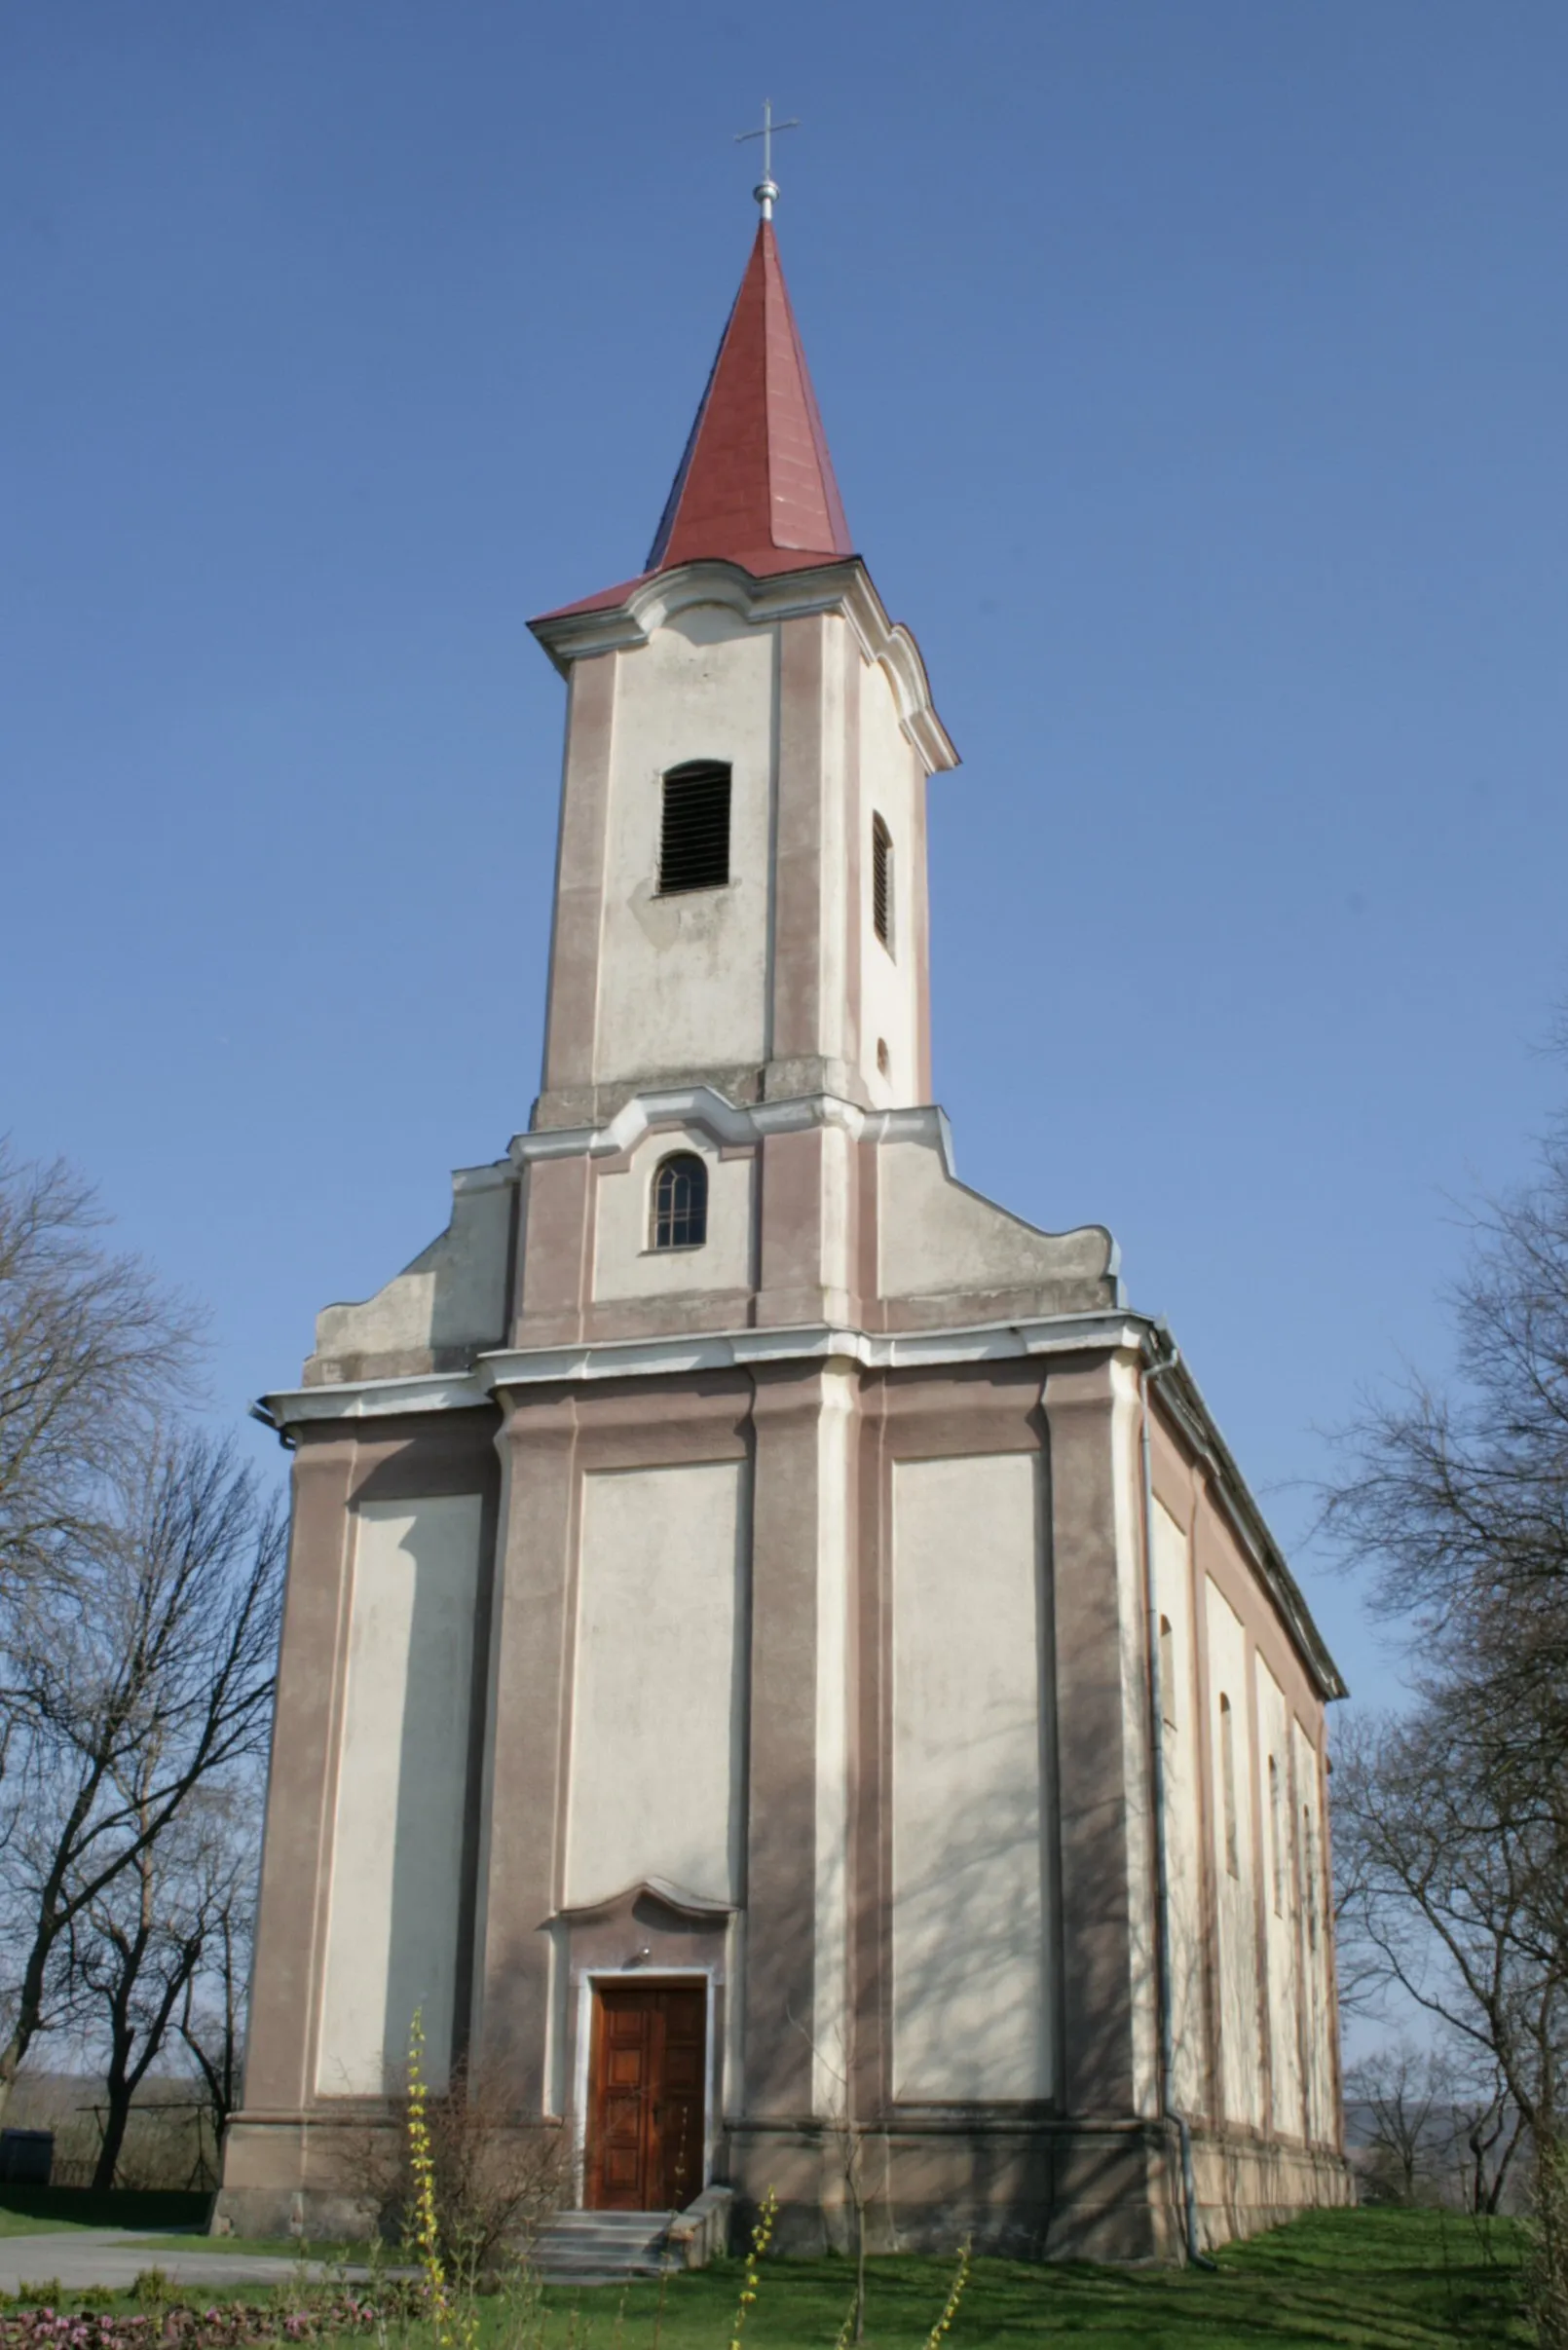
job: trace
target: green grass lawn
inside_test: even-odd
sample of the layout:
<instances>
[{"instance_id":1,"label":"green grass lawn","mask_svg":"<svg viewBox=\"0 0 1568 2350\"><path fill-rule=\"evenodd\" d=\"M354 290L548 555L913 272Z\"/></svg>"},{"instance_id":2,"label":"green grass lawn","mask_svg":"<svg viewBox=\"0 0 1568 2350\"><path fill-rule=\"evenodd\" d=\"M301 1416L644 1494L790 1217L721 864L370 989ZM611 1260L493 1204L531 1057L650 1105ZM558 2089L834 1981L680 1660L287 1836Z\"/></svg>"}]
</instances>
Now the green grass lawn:
<instances>
[{"instance_id":1,"label":"green grass lawn","mask_svg":"<svg viewBox=\"0 0 1568 2350\"><path fill-rule=\"evenodd\" d=\"M946 2350L1010 2350L1037 2337L1090 2340L1103 2350L1287 2350L1287 2346L1346 2344L1372 2350L1411 2350L1417 2345L1525 2343L1531 2336L1515 2312L1518 2230L1493 2222L1487 2243L1463 2216L1350 2211L1316 2214L1220 2254L1217 2273L977 2261ZM849 2305L851 2277L845 2260L767 2263L746 2328L747 2350L832 2350ZM951 2261L899 2257L871 2263L867 2338L878 2350L919 2350L946 2298L954 2266ZM542 2350L651 2350L658 2289L650 2285L621 2295L616 2288L549 2296ZM658 2350L724 2350L730 2337L739 2264L729 2262L673 2283L666 2297Z\"/></svg>"},{"instance_id":2,"label":"green grass lawn","mask_svg":"<svg viewBox=\"0 0 1568 2350\"><path fill-rule=\"evenodd\" d=\"M19 2214L7 2208L0 2207L0 2238L21 2235L30 2236L55 2232L69 2233L83 2225L80 2221L46 2216L31 2216Z\"/></svg>"},{"instance_id":3,"label":"green grass lawn","mask_svg":"<svg viewBox=\"0 0 1568 2350\"><path fill-rule=\"evenodd\" d=\"M1531 2338L1515 2305L1521 2232L1509 2222L1493 2222L1484 2234L1464 2217L1424 2212L1349 2211L1318 2213L1219 2254L1216 2272L1115 2269L978 2259L945 2350L1019 2350L1034 2339L1092 2342L1101 2350L1306 2350L1306 2346L1356 2345L1359 2350L1421 2350L1421 2346L1526 2344ZM481 2301L480 2350L726 2350L732 2336L741 2263L729 2259L697 2274L670 2279L661 2297L656 2284L545 2292L541 2305L495 2297ZM765 2261L758 2300L746 2317L745 2350L833 2350L848 2308L852 2279L847 2260ZM870 2263L867 2340L872 2350L920 2350L949 2292L955 2261L900 2256ZM393 2325L398 2350L429 2350L429 2327ZM268 2288L237 2285L220 2295L267 2300ZM220 2297L198 2286L179 2298ZM210 2249L240 2248L235 2239L212 2239Z\"/></svg>"}]
</instances>

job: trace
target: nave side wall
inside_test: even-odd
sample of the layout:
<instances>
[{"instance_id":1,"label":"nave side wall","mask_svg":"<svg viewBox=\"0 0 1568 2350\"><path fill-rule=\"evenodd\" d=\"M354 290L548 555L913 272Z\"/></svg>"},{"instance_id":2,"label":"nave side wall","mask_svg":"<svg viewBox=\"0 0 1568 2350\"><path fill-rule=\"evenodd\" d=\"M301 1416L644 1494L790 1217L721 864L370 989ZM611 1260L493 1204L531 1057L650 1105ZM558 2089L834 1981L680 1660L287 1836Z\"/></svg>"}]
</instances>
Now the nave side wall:
<instances>
[{"instance_id":1,"label":"nave side wall","mask_svg":"<svg viewBox=\"0 0 1568 2350\"><path fill-rule=\"evenodd\" d=\"M580 2152L592 1981L644 1964L708 1984L712 2069L705 2159L746 2194L787 2185L786 2236L803 2244L839 2223L827 2142L846 2092L883 2148L887 2227L911 2241L939 2237L958 2214L993 2246L1144 2257L1174 2249L1170 2145L1153 2086L1147 1723L1128 1720L1143 1668L1135 1359L1062 1355L899 1372L819 1363L511 1390L500 1408L303 1431L249 2067L226 2179L227 2209L245 2226L344 2194L339 2150L396 2084L412 2006L423 2008L434 2074L465 2046L516 2081L519 2110ZM1339 2178L1325 2027L1332 2006L1325 1915L1304 2002L1275 1927L1263 2034L1247 2036L1247 1926L1271 1877L1253 1759L1279 1755L1279 1704L1291 1709L1291 1803L1321 1750L1322 1706L1177 1439L1159 1441L1159 1590L1180 1621L1185 1812L1180 1876L1191 1939L1178 2041L1181 2091L1213 2159L1214 2234L1254 2223L1250 2198L1306 2179L1322 2200ZM1228 1870L1213 1719L1221 1682L1251 1727L1236 1753L1238 1871ZM1273 2041L1291 2022L1317 2082L1306 2110Z\"/></svg>"}]
</instances>

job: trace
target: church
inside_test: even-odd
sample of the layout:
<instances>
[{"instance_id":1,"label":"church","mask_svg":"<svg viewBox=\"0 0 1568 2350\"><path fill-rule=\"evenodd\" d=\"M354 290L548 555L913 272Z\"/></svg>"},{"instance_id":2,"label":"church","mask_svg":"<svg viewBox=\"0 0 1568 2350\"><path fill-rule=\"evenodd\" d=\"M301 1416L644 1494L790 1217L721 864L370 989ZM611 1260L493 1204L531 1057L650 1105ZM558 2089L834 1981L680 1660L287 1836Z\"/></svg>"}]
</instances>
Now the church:
<instances>
[{"instance_id":1,"label":"church","mask_svg":"<svg viewBox=\"0 0 1568 2350\"><path fill-rule=\"evenodd\" d=\"M758 235L643 572L531 623L565 685L565 745L541 1094L502 1159L456 1173L448 1229L367 1302L325 1307L300 1384L259 1406L292 1451L292 1529L243 2103L228 2134L219 2217L246 2235L354 2224L344 2148L390 2111L419 2009L432 2081L463 2061L503 2081L517 2127L555 2134L575 2210L669 2215L729 2189L735 2226L772 2189L784 2251L845 2241L845 2133L860 2148L873 2245L1125 2260L1176 2257L1350 2194L1341 2138L1325 1718L1343 1686L1288 1569L1169 1332L1130 1304L1107 1230L1041 1231L963 1184L931 1070L925 791L957 764L914 636L889 618L849 530L781 268L765 172Z\"/></svg>"}]
</instances>

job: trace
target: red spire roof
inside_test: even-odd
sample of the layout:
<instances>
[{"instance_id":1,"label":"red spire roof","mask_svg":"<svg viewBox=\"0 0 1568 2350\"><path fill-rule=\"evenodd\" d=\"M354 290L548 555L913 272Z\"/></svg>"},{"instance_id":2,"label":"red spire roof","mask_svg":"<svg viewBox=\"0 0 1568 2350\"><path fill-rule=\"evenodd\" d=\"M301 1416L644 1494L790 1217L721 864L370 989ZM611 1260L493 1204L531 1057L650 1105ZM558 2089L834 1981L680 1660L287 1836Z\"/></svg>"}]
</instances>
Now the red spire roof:
<instances>
[{"instance_id":1,"label":"red spire roof","mask_svg":"<svg viewBox=\"0 0 1568 2350\"><path fill-rule=\"evenodd\" d=\"M846 559L854 552L769 221L763 220L642 576L544 616L549 619L617 606L643 578L705 558L728 561L759 578Z\"/></svg>"},{"instance_id":2,"label":"red spire roof","mask_svg":"<svg viewBox=\"0 0 1568 2350\"><path fill-rule=\"evenodd\" d=\"M648 561L649 574L708 557L731 560L756 576L849 557L853 550L812 387L785 283L771 223L762 223Z\"/></svg>"}]
</instances>

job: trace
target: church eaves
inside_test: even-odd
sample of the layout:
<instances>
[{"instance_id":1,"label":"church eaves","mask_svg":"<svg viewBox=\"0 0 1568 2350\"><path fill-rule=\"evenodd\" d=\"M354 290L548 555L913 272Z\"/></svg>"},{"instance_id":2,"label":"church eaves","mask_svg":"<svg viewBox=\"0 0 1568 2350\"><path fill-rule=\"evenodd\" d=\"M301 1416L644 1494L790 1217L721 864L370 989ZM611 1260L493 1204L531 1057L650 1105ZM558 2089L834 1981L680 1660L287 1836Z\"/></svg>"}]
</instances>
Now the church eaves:
<instances>
[{"instance_id":1,"label":"church eaves","mask_svg":"<svg viewBox=\"0 0 1568 2350\"><path fill-rule=\"evenodd\" d=\"M619 603L640 581L698 560L728 561L757 578L849 559L854 551L771 225L765 217L760 224L746 271L726 328L642 576L561 611L563 615Z\"/></svg>"}]
</instances>

